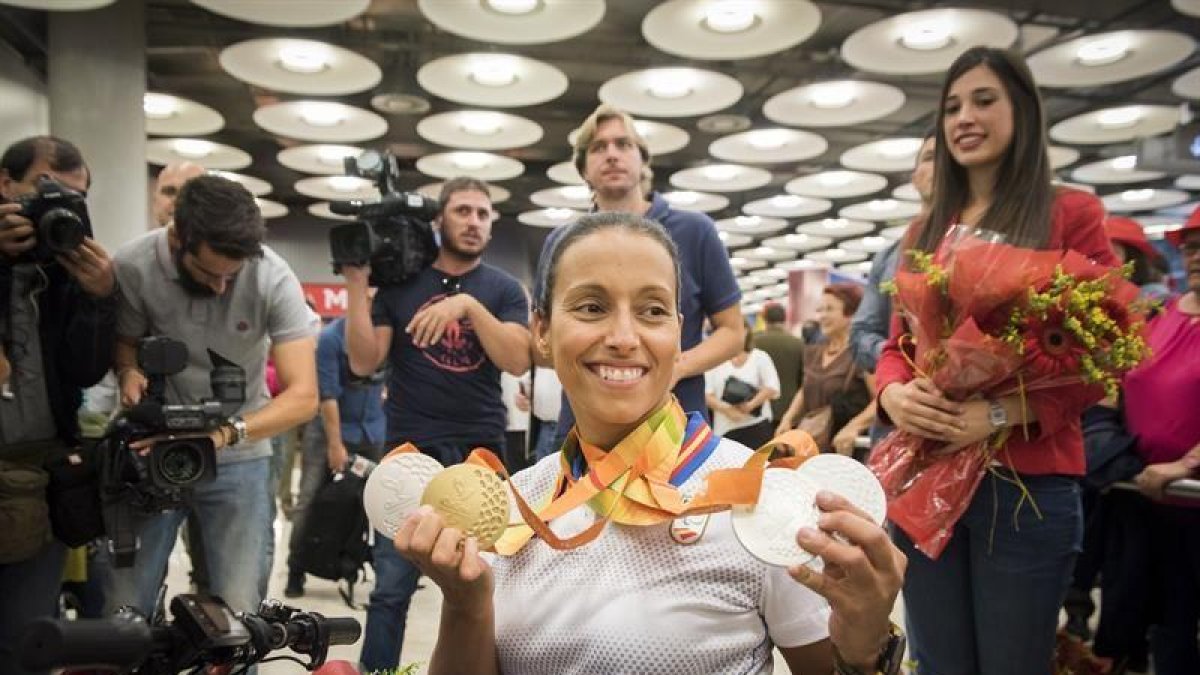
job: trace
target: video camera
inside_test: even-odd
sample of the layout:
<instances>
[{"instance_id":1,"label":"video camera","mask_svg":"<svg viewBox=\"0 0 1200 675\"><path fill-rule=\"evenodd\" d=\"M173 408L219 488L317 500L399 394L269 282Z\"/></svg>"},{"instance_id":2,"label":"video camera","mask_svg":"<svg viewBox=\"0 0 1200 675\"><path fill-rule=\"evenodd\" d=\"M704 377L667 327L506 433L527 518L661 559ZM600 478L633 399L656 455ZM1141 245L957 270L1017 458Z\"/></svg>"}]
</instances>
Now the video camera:
<instances>
[{"instance_id":1,"label":"video camera","mask_svg":"<svg viewBox=\"0 0 1200 675\"><path fill-rule=\"evenodd\" d=\"M172 622L163 621L160 611L150 622L131 608L123 608L110 619L55 620L43 618L30 623L22 636L18 652L22 668L38 671L64 667L110 668L138 675L173 675L182 671L196 672L203 666L248 666L268 660L289 659L312 671L324 664L330 646L355 644L361 635L361 624L353 618L327 618L315 612L304 612L272 600L263 601L257 614L235 613L219 598L196 595L178 595L170 603ZM282 656L266 659L271 652L287 648L310 659L307 663L292 657Z\"/></svg>"},{"instance_id":2,"label":"video camera","mask_svg":"<svg viewBox=\"0 0 1200 675\"><path fill-rule=\"evenodd\" d=\"M209 349L212 366L210 377L213 397L196 404L168 405L165 400L166 378L181 372L187 367L188 353L185 343L165 337L146 337L138 343L138 364L149 381L145 395L137 405L117 416L98 445L98 455L101 459L101 496L106 530L113 541L114 562L119 567L132 564L137 545L135 522L139 517L181 507L188 488L216 479L216 451L209 434L245 401L245 371ZM144 457L129 447L133 442L151 437L161 437Z\"/></svg>"},{"instance_id":3,"label":"video camera","mask_svg":"<svg viewBox=\"0 0 1200 675\"><path fill-rule=\"evenodd\" d=\"M437 201L416 193L400 191L396 186L400 177L397 159L389 152L364 151L358 158L348 157L344 160L346 175L374 180L382 197L378 202L351 201L331 203L330 210L336 214L356 216L357 221L330 229L329 238L333 269L339 274L343 265L360 266L371 263L370 284L377 287L399 284L428 267L438 255L431 222L441 210Z\"/></svg>"},{"instance_id":4,"label":"video camera","mask_svg":"<svg viewBox=\"0 0 1200 675\"><path fill-rule=\"evenodd\" d=\"M72 251L79 247L92 232L84 195L74 190L65 187L49 177L43 176L37 180L36 192L18 199L21 209L17 214L33 222L36 244L27 255L36 263L47 263L53 261L55 256Z\"/></svg>"}]
</instances>

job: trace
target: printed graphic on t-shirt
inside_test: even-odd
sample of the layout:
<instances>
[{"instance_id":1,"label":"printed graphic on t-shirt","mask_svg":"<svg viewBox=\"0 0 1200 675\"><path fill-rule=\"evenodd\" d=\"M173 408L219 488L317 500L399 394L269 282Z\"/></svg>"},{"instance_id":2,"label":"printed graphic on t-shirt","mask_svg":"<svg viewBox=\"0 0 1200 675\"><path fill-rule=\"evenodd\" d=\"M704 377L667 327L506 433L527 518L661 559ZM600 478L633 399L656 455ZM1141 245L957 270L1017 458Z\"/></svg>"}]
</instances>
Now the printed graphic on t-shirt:
<instances>
[{"instance_id":1,"label":"printed graphic on t-shirt","mask_svg":"<svg viewBox=\"0 0 1200 675\"><path fill-rule=\"evenodd\" d=\"M438 368L459 373L475 371L484 363L486 355L472 323L465 318L449 324L438 342L431 346L421 349L423 355ZM417 314L426 308L448 297L444 293L431 298L417 310Z\"/></svg>"}]
</instances>

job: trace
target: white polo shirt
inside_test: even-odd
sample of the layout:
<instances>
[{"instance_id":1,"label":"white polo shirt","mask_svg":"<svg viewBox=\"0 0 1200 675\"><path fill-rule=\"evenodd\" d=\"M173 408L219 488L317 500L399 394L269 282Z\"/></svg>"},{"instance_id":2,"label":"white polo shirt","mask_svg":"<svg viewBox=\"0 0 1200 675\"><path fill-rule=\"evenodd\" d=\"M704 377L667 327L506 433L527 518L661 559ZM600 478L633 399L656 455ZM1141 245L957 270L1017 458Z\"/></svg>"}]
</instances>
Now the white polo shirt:
<instances>
[{"instance_id":1,"label":"white polo shirt","mask_svg":"<svg viewBox=\"0 0 1200 675\"><path fill-rule=\"evenodd\" d=\"M169 249L166 228L157 228L123 245L113 256L120 290L117 323L117 334L125 337L166 336L186 343L189 363L184 371L167 379L166 396L168 404L195 403L212 396L210 373L212 366L209 350L242 367L246 376L246 401L238 410L239 414L263 408L271 398L265 383L265 369L270 345L313 336L317 333L298 280L288 264L266 245L261 258L249 258L221 296L193 297L178 283L179 273ZM218 453L219 464L271 456L269 440L264 439L227 448Z\"/></svg>"},{"instance_id":2,"label":"white polo shirt","mask_svg":"<svg viewBox=\"0 0 1200 675\"><path fill-rule=\"evenodd\" d=\"M772 673L772 646L793 647L820 641L828 636L829 609L825 600L789 577L785 569L767 566L751 556L737 541L728 512L711 515L703 535L694 544L679 544L671 538L668 523L637 528L611 523L596 541L571 551L555 551L537 537L512 557L489 556L495 572L496 641L502 673L555 675L574 673L652 673L690 675L700 673ZM514 484L535 507L553 487L560 466L557 452L514 477ZM703 488L703 476L715 469L741 466L751 451L734 441L724 440L705 463L680 489L687 496ZM586 505L551 522L551 528L562 537L580 532L594 521L592 512Z\"/></svg>"}]
</instances>

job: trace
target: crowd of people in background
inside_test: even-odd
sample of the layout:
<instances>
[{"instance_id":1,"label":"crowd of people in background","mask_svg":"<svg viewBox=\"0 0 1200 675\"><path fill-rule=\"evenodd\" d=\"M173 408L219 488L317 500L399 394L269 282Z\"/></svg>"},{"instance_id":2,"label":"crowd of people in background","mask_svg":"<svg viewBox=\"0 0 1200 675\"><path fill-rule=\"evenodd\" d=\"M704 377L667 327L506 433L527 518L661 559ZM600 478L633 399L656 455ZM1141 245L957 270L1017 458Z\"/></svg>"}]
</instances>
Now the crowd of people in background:
<instances>
[{"instance_id":1,"label":"crowd of people in background","mask_svg":"<svg viewBox=\"0 0 1200 675\"><path fill-rule=\"evenodd\" d=\"M425 509L406 520L394 540L375 531L370 594L361 660L370 672L399 666L409 606L423 574L444 591L443 622L431 672L530 672L690 668L700 672L763 672L775 644L795 671L875 672L895 635L886 618L902 588L910 657L920 674L1024 675L1047 671L1064 606L1067 632L1119 667L1168 675L1200 673L1200 508L1163 490L1200 469L1200 423L1189 407L1200 395L1200 209L1166 241L1182 254L1185 287L1171 293L1164 257L1133 219L1107 216L1096 196L1054 183L1047 153L1044 109L1022 57L1002 50L975 47L951 66L911 177L923 204L904 236L877 255L865 283L829 283L809 315L771 302L748 324L727 254L710 217L674 208L652 186L651 153L628 113L603 104L581 125L571 158L593 194L595 212L547 236L531 289L484 260L496 215L487 183L467 177L444 183L434 224L440 243L433 264L402 283L370 291L370 266L342 266L349 297L347 314L320 326L287 262L266 246L262 216L245 188L190 164L167 166L155 182L153 229L110 254L92 239L47 261L30 257L37 237L15 202L45 176L85 195L93 179L79 151L67 140L37 136L10 146L0 159L0 382L0 473L45 484L44 466L76 452L84 436L100 437L110 416L147 396L148 379L136 354L139 338L171 336L188 347L188 365L166 387L169 402L196 403L208 396L217 356L246 371L246 400L209 435L219 454L216 479L189 490L184 506L136 523L140 549L132 566L116 565L94 546L71 552L54 538L44 499L21 497L21 522L0 548L0 675L21 673L12 650L29 619L54 615L68 555L94 566L85 615L131 605L151 613L180 530L190 550L195 587L221 596L236 611L254 611L266 593L278 506L292 522L285 595L303 597L308 577L297 552L316 492L358 457L377 462L392 447L409 442L447 467L462 462L479 446L501 457L532 503L550 503L646 425L679 423L681 435L711 426L713 439L696 472L670 483L671 494L697 495L709 471L737 466L779 434L802 428L826 451L864 460L891 428L945 443L951 452L1023 424L1034 431L1010 435L940 557L928 557L898 528L888 536L843 501L822 497L823 523L798 541L825 559L825 570L767 568L739 548L725 513L704 521L712 533L692 557L656 570L648 558L671 546L662 505L643 521L622 514L593 545L567 554L538 539L513 555L491 556ZM1133 281L1160 306L1147 329L1153 356L1125 378L1119 397L1061 400L1038 395L952 401L916 368L883 284L912 262L911 251L937 254L955 226L997 233L1007 244L1080 253L1099 265L1131 264ZM665 634L652 661L622 644L654 639L667 616L685 632ZM589 526L593 515L560 521L555 534L566 539ZM722 573L734 580L719 590L705 586ZM299 491L291 491L294 455L299 455ZM135 444L143 452L165 439L154 437ZM491 601L502 588L509 605Z\"/></svg>"}]
</instances>

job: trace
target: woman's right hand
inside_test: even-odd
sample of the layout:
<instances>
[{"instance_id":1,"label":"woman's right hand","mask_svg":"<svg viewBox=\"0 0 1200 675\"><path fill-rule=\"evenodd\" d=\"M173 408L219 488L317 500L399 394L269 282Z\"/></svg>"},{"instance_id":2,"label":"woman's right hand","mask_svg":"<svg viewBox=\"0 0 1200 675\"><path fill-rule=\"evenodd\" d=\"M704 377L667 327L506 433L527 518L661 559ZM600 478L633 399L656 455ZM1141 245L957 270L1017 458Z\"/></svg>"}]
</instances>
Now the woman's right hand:
<instances>
[{"instance_id":1,"label":"woman's right hand","mask_svg":"<svg viewBox=\"0 0 1200 675\"><path fill-rule=\"evenodd\" d=\"M394 546L399 553L412 562L442 590L445 607L458 612L471 613L491 610L493 579L491 567L480 555L478 544L474 537L467 537L457 528L447 528L441 516L430 505L423 505L401 524L394 537Z\"/></svg>"},{"instance_id":2,"label":"woman's right hand","mask_svg":"<svg viewBox=\"0 0 1200 675\"><path fill-rule=\"evenodd\" d=\"M781 435L793 429L795 425L791 416L785 413L780 419L775 430L775 436Z\"/></svg>"},{"instance_id":3,"label":"woman's right hand","mask_svg":"<svg viewBox=\"0 0 1200 675\"><path fill-rule=\"evenodd\" d=\"M962 405L946 398L928 378L918 378L903 384L893 383L885 388L878 399L897 428L916 435L937 440L950 441L956 433L965 428Z\"/></svg>"}]
</instances>

